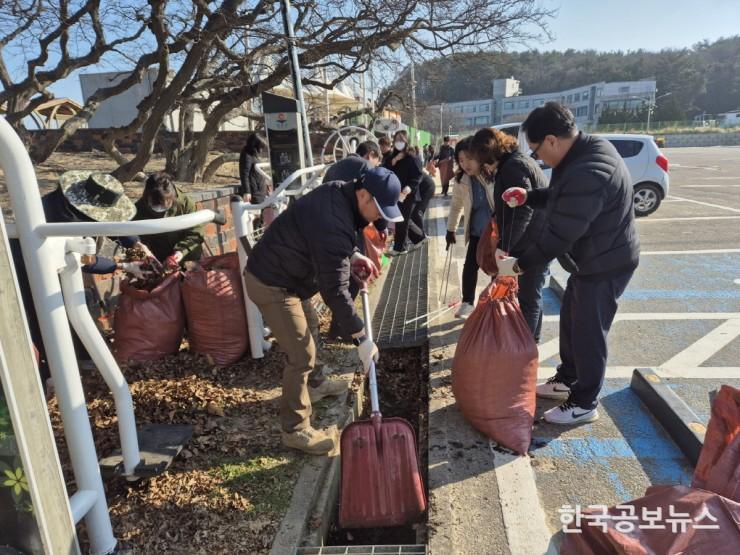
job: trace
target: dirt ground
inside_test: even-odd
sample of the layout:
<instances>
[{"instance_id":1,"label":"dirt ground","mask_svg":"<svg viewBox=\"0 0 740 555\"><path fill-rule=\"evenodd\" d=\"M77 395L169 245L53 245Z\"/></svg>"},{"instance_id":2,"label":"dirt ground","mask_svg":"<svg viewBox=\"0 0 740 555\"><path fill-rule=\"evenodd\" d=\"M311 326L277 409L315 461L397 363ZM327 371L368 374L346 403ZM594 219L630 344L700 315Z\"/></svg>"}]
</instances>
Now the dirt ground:
<instances>
[{"instance_id":1,"label":"dirt ground","mask_svg":"<svg viewBox=\"0 0 740 555\"><path fill-rule=\"evenodd\" d=\"M38 182L41 196L56 189L59 176L66 171L75 170L93 170L103 172L112 172L117 168L117 164L106 154L101 152L67 153L56 152L47 161L35 167ZM238 163L226 163L220 167L213 179L207 183L178 183L186 192L193 191L207 190L227 185L238 183ZM0 170L0 204L6 221L14 221L6 187L4 174ZM125 193L133 200L138 200L143 189L143 182L124 182ZM154 156L145 168L146 173L163 170L165 166L165 159L161 156Z\"/></svg>"},{"instance_id":2,"label":"dirt ground","mask_svg":"<svg viewBox=\"0 0 740 555\"><path fill-rule=\"evenodd\" d=\"M261 361L246 357L232 367L218 369L208 358L182 350L179 354L160 361L142 363L122 369L129 383L139 425L150 423L194 425L193 437L165 475L132 483L119 478L106 483L107 495L115 536L138 553L152 554L181 553L196 554L267 553L290 501L294 486L306 457L281 445L278 416L281 376L285 355L271 349ZM117 424L112 396L98 374L92 371L82 376L98 456L106 456L119 447ZM64 472L70 492L76 489L68 459L56 400L52 399L49 406ZM342 364L351 354L351 346L334 343L324 345L321 356L330 364ZM327 401L314 405L314 425L320 428ZM321 319L321 329L325 332L328 327L328 311ZM84 530L81 535L84 552L87 548Z\"/></svg>"}]
</instances>

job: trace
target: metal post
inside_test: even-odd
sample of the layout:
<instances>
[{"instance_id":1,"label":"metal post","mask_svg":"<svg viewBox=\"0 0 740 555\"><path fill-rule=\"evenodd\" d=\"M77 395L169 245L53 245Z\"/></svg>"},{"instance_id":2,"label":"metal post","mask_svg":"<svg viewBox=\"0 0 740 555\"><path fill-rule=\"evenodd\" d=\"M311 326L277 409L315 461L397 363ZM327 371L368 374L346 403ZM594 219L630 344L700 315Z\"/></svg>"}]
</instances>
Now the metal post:
<instances>
[{"instance_id":1,"label":"metal post","mask_svg":"<svg viewBox=\"0 0 740 555\"><path fill-rule=\"evenodd\" d=\"M417 113L416 104L416 92L415 69L415 64L411 61L411 91L412 113L412 126L414 129L414 144L418 143Z\"/></svg>"},{"instance_id":2,"label":"metal post","mask_svg":"<svg viewBox=\"0 0 740 555\"><path fill-rule=\"evenodd\" d=\"M91 553L98 555L111 553L117 545L112 529L83 390L57 271L66 265L64 258L65 240L44 238L38 231L38 226L46 222L33 166L24 145L4 118L0 118L0 136L2 140L0 151L0 165L4 171L8 191L15 214L24 261L28 271L29 283L37 311L41 315L38 319L55 387L77 489L93 492L96 498L85 518Z\"/></svg>"},{"instance_id":3,"label":"metal post","mask_svg":"<svg viewBox=\"0 0 740 555\"><path fill-rule=\"evenodd\" d=\"M651 113L655 104L655 94L654 92L648 104L648 111L647 120L646 133L649 133L650 129L650 127Z\"/></svg>"},{"instance_id":4,"label":"metal post","mask_svg":"<svg viewBox=\"0 0 740 555\"><path fill-rule=\"evenodd\" d=\"M439 135L440 145L441 143L444 135L443 130L443 111L444 103L440 103L440 133Z\"/></svg>"},{"instance_id":5,"label":"metal post","mask_svg":"<svg viewBox=\"0 0 740 555\"><path fill-rule=\"evenodd\" d=\"M300 73L300 68L295 43L295 38L293 25L290 16L291 0L281 0L282 14L285 34L288 48L295 95L303 123L303 129L305 149L305 164L308 168L314 165L310 139L310 135Z\"/></svg>"}]
</instances>

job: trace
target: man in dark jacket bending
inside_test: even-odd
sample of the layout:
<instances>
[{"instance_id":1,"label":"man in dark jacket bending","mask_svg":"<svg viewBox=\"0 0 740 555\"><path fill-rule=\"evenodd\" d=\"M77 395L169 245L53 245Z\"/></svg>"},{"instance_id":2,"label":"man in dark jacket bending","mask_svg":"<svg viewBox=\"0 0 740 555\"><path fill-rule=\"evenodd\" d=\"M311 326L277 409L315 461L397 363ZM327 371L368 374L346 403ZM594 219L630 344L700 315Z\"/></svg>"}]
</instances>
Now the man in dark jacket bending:
<instances>
[{"instance_id":1,"label":"man in dark jacket bending","mask_svg":"<svg viewBox=\"0 0 740 555\"><path fill-rule=\"evenodd\" d=\"M605 376L607 356L607 335L617 310L617 301L626 288L639 262L639 242L634 220L633 191L630 175L622 159L610 142L578 131L572 113L560 103L550 102L532 111L522 126L535 159L540 159L553 168L550 188L528 192L513 187L504 192L503 199L511 206L528 205L545 211L544 227L536 240L519 258L508 257L498 260L499 275L517 275L555 258L571 273L562 301L560 320L560 364L554 377L537 387L538 396L565 400L562 404L545 412L544 417L550 423L569 424L594 421L598 418L597 399Z\"/></svg>"},{"instance_id":2,"label":"man in dark jacket bending","mask_svg":"<svg viewBox=\"0 0 740 555\"><path fill-rule=\"evenodd\" d=\"M316 388L322 390L310 392L306 380L315 366L316 347L300 302L319 292L344 331L354 339L364 368L368 371L371 359L377 360L378 348L365 335L363 322L356 313L349 290L350 278L378 272L371 260L358 252L356 243L357 233L370 222L383 218L390 221L400 221L402 217L397 205L401 188L397 176L383 168L366 170L361 181L326 183L296 201L270 225L248 259L245 275L245 282L250 299L257 305L288 359L283 375L283 393L281 403L282 442L287 446L318 455L333 451L337 441L335 434L314 429L310 424L311 406L309 392L314 399L338 393L328 380Z\"/></svg>"}]
</instances>

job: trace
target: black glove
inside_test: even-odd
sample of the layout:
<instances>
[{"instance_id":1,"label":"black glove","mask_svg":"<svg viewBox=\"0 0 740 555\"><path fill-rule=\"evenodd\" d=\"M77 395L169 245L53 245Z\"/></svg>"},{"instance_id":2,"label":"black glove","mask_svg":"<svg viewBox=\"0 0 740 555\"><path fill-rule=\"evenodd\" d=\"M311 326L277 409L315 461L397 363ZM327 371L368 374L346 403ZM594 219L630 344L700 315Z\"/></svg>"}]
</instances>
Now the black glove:
<instances>
[{"instance_id":1,"label":"black glove","mask_svg":"<svg viewBox=\"0 0 740 555\"><path fill-rule=\"evenodd\" d=\"M454 231L447 231L446 236L446 250L449 250L450 246L454 244L456 244L456 235Z\"/></svg>"}]
</instances>

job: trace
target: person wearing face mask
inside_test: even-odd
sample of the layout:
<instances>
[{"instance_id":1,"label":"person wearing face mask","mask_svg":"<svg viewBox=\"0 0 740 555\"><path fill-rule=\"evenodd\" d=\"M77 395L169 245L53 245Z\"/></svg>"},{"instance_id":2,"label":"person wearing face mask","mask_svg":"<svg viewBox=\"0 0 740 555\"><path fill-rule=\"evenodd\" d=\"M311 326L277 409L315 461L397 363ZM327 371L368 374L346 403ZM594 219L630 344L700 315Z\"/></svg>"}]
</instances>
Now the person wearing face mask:
<instances>
[{"instance_id":1,"label":"person wearing face mask","mask_svg":"<svg viewBox=\"0 0 740 555\"><path fill-rule=\"evenodd\" d=\"M527 206L512 208L505 204L501 197L506 188L519 187L527 192L547 188L547 179L537 163L519 150L517 140L497 129L484 128L475 133L471 146L472 153L485 174L494 177L494 211L500 239L498 248L512 256L517 257L533 244L544 223L544 213ZM549 272L549 264L545 263L531 268L518 279L518 300L525 319L537 343L539 344L542 324L542 292L545 280Z\"/></svg>"},{"instance_id":2,"label":"person wearing face mask","mask_svg":"<svg viewBox=\"0 0 740 555\"><path fill-rule=\"evenodd\" d=\"M394 133L394 147L391 153L383 165L397 175L402 187L402 193L406 195L400 205L403 220L396 225L394 236L394 248L389 252L390 255L401 255L407 253L406 242L410 217L418 200L417 193L423 177L422 165L420 159L409 151L408 134L404 130Z\"/></svg>"},{"instance_id":3,"label":"person wearing face mask","mask_svg":"<svg viewBox=\"0 0 740 555\"><path fill-rule=\"evenodd\" d=\"M466 137L457 142L454 152L454 158L459 168L455 180L447 225L446 243L448 251L456 241L456 232L461 215L464 215L464 236L467 248L462 277L462 303L454 315L465 320L473 312L479 267L476 258L478 243L486 225L490 220L494 212L493 183L481 171L480 165L472 155L472 137Z\"/></svg>"},{"instance_id":4,"label":"person wearing face mask","mask_svg":"<svg viewBox=\"0 0 740 555\"><path fill-rule=\"evenodd\" d=\"M134 220L156 219L182 215L192 213L196 211L195 203L189 196L176 186L172 177L165 172L157 172L148 176L142 197L136 202L136 213ZM204 238L203 225L183 230L143 236L140 241L152 252L154 256L168 268L177 268L186 261L198 261L201 257Z\"/></svg>"},{"instance_id":5,"label":"person wearing face mask","mask_svg":"<svg viewBox=\"0 0 740 555\"><path fill-rule=\"evenodd\" d=\"M342 330L353 338L364 370L369 371L371 361L378 358L378 348L365 334L364 323L358 316L349 291L349 281L355 278L362 281L379 272L371 260L357 251L357 233L370 223L382 218L391 221L400 221L402 217L398 204L401 186L397 177L386 168L372 168L363 173L360 180L347 182L336 181L323 184L295 201L270 225L248 259L244 277L249 297L258 307L280 346L287 355L287 363L283 371L280 423L283 445L315 455L324 455L336 447L338 438L331 431L314 429L311 424L312 400L339 394L347 388L347 382L324 379L318 383L309 383L316 364L316 346L301 303L318 293L340 323Z\"/></svg>"},{"instance_id":6,"label":"person wearing face mask","mask_svg":"<svg viewBox=\"0 0 740 555\"><path fill-rule=\"evenodd\" d=\"M439 170L443 196L447 197L450 182L454 175L453 160L456 152L450 144L450 137L445 136L442 144L438 153L434 158L436 164Z\"/></svg>"}]
</instances>

